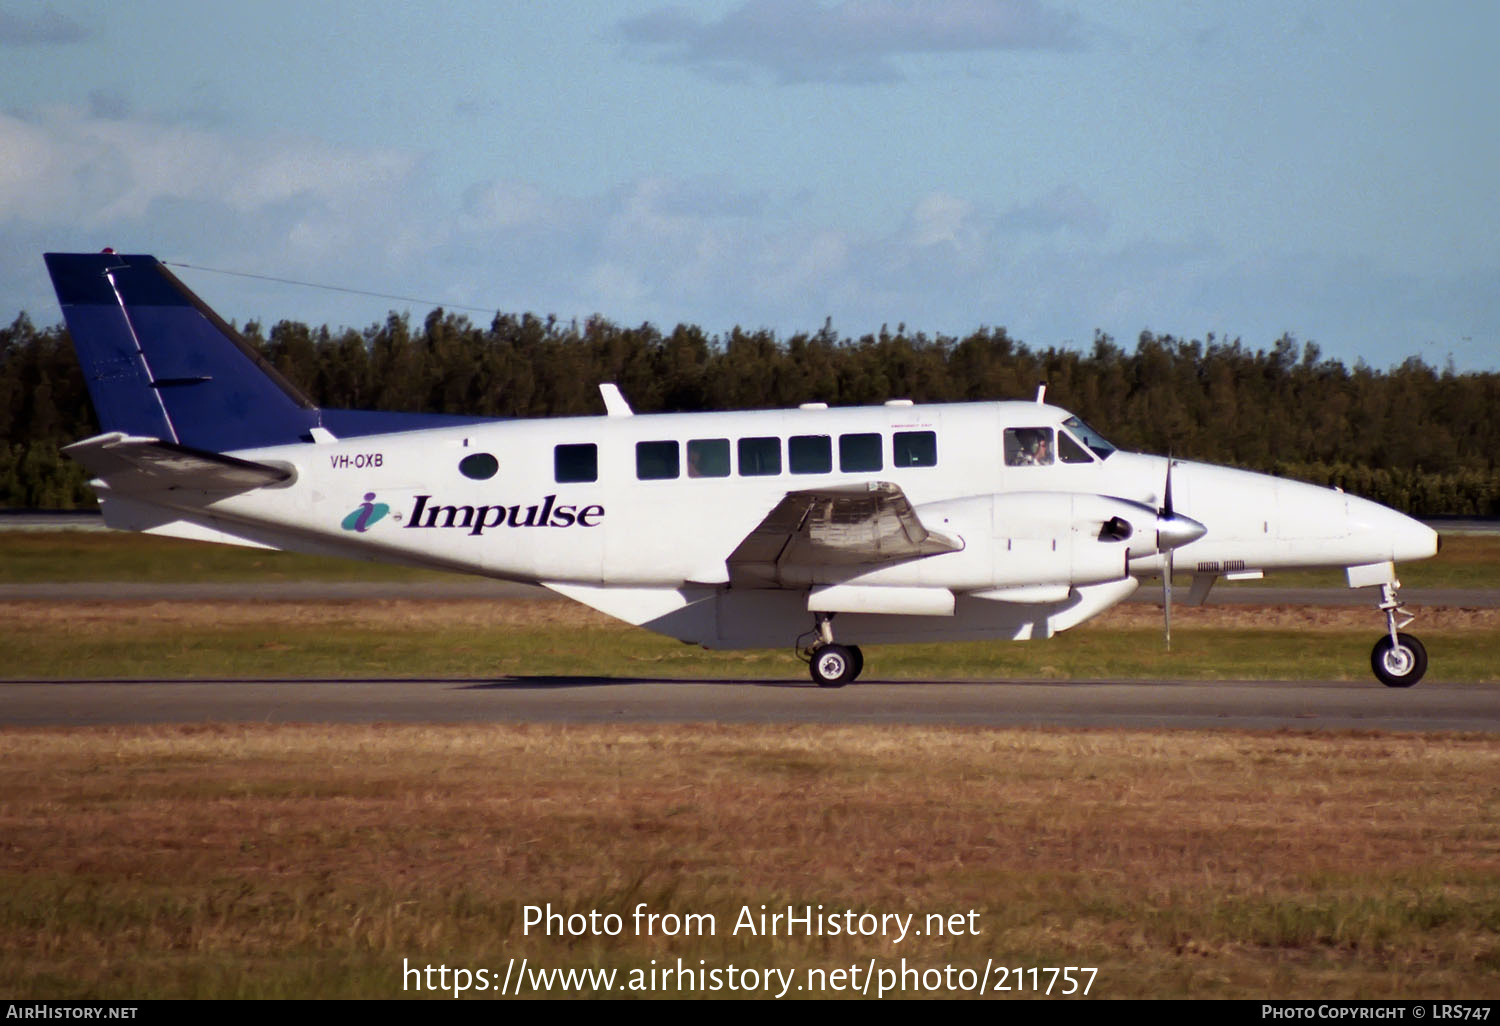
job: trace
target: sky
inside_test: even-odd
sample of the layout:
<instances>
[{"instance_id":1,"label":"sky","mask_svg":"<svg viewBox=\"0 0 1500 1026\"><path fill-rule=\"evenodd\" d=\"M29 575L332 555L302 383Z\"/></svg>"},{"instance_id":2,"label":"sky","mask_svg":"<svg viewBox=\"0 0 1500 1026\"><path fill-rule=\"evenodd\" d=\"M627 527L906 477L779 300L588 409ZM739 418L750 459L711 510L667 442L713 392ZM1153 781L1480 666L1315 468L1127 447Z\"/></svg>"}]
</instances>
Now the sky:
<instances>
[{"instance_id":1,"label":"sky","mask_svg":"<svg viewBox=\"0 0 1500 1026\"><path fill-rule=\"evenodd\" d=\"M995 326L1033 347L1090 349L1099 331L1130 348L1142 331L1270 348L1282 334L1317 343L1324 357L1385 369L1415 356L1438 368L1500 371L1500 61L1500 5L1489 2L1062 0L724 0L673 7L653 0L567 3L142 0L119 4L0 0L0 323L24 311L39 325L61 320L40 254L105 248L155 254L226 318L366 327L399 310L419 319L440 303L483 324L497 310L672 327L772 329L782 338L825 325L854 338L886 326L957 336ZM222 274L227 270L408 298L380 298Z\"/></svg>"}]
</instances>

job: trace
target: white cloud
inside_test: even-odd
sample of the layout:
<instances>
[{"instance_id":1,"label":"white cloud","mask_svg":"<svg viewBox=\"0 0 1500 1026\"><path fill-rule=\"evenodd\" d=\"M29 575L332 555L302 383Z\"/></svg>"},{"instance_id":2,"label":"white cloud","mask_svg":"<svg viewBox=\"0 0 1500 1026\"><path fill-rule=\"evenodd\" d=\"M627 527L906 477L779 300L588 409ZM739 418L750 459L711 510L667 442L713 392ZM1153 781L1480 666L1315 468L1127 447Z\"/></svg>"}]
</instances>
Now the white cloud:
<instances>
[{"instance_id":1,"label":"white cloud","mask_svg":"<svg viewBox=\"0 0 1500 1026\"><path fill-rule=\"evenodd\" d=\"M598 311L617 320L694 321L713 331L735 323L817 326L830 314L842 321L929 323L954 331L1002 321L1023 283L1037 285L1028 265L1038 251L1050 252L1055 242L1088 243L1105 216L1078 188L1068 185L999 213L947 191L935 191L915 200L905 217L886 231L860 233L845 226L809 223L761 194L738 191L730 181L647 177L592 197L565 197L530 182L488 182L471 189L443 249L444 260L461 280L499 282L522 308L574 316ZM1054 284L1041 283L1047 298L1059 291ZM1020 298L1027 306L1043 301L1028 293ZM1049 309L1068 300L1044 301Z\"/></svg>"},{"instance_id":2,"label":"white cloud","mask_svg":"<svg viewBox=\"0 0 1500 1026\"><path fill-rule=\"evenodd\" d=\"M465 197L463 219L465 227L473 231L495 231L538 224L554 215L554 205L536 185L527 182L495 181L472 187Z\"/></svg>"},{"instance_id":3,"label":"white cloud","mask_svg":"<svg viewBox=\"0 0 1500 1026\"><path fill-rule=\"evenodd\" d=\"M138 118L94 116L59 106L28 117L0 113L0 218L27 222L74 221L105 226L144 218L157 204L188 201L222 204L231 214L252 215L278 204L300 201L330 209L354 209L369 202L372 193L388 193L410 179L416 158L394 150L348 150L315 140L247 138Z\"/></svg>"},{"instance_id":4,"label":"white cloud","mask_svg":"<svg viewBox=\"0 0 1500 1026\"><path fill-rule=\"evenodd\" d=\"M0 113L0 230L10 245L0 255L0 302L43 314L52 304L39 257L40 252L105 246L153 253L167 260L393 292L432 253L432 235L421 235L422 166L418 156L393 149L342 147L318 140L248 136L137 116L107 117L67 106L20 114ZM280 289L241 279L209 279L205 299L231 297L238 305L225 316L313 319L329 308L329 293ZM396 277L380 273L396 266ZM347 314L355 324L365 315Z\"/></svg>"},{"instance_id":5,"label":"white cloud","mask_svg":"<svg viewBox=\"0 0 1500 1026\"><path fill-rule=\"evenodd\" d=\"M954 196L941 193L935 193L920 199L912 215L912 243L922 248L943 243L960 245L960 235L968 236L972 234L968 227L972 219L973 209L971 204Z\"/></svg>"}]
</instances>

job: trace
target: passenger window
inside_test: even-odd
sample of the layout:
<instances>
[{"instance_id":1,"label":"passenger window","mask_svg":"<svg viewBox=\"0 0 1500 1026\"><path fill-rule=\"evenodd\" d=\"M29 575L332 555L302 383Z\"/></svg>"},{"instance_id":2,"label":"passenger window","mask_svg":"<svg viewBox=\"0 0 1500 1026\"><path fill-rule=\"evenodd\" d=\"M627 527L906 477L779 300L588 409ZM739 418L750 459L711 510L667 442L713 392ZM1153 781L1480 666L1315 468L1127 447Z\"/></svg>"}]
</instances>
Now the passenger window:
<instances>
[{"instance_id":1,"label":"passenger window","mask_svg":"<svg viewBox=\"0 0 1500 1026\"><path fill-rule=\"evenodd\" d=\"M676 441L648 441L636 443L637 478L643 480L657 480L678 478L680 474L680 463L679 446Z\"/></svg>"},{"instance_id":2,"label":"passenger window","mask_svg":"<svg viewBox=\"0 0 1500 1026\"><path fill-rule=\"evenodd\" d=\"M829 473L832 468L830 436L792 436L788 442L789 471L794 474L806 474Z\"/></svg>"},{"instance_id":3,"label":"passenger window","mask_svg":"<svg viewBox=\"0 0 1500 1026\"><path fill-rule=\"evenodd\" d=\"M698 439L687 442L688 477L728 477L730 472L729 439Z\"/></svg>"},{"instance_id":4,"label":"passenger window","mask_svg":"<svg viewBox=\"0 0 1500 1026\"><path fill-rule=\"evenodd\" d=\"M1053 444L1053 432L1051 428L1011 428L1005 430L1003 443L1005 463L1010 466L1050 465L1054 463Z\"/></svg>"},{"instance_id":5,"label":"passenger window","mask_svg":"<svg viewBox=\"0 0 1500 1026\"><path fill-rule=\"evenodd\" d=\"M498 460L490 453L473 453L463 458L459 464L459 470L465 477L475 480L487 480L495 476L498 471Z\"/></svg>"},{"instance_id":6,"label":"passenger window","mask_svg":"<svg viewBox=\"0 0 1500 1026\"><path fill-rule=\"evenodd\" d=\"M1059 459L1066 464L1080 464L1093 462L1092 458L1085 449L1066 432L1059 432L1057 436Z\"/></svg>"},{"instance_id":7,"label":"passenger window","mask_svg":"<svg viewBox=\"0 0 1500 1026\"><path fill-rule=\"evenodd\" d=\"M936 465L937 459L935 431L918 431L916 432L896 432L893 437L893 465L898 468L903 467L931 467Z\"/></svg>"},{"instance_id":8,"label":"passenger window","mask_svg":"<svg viewBox=\"0 0 1500 1026\"><path fill-rule=\"evenodd\" d=\"M860 472L879 471L883 468L882 455L882 436L877 433L841 434L839 441L839 459L841 472Z\"/></svg>"},{"instance_id":9,"label":"passenger window","mask_svg":"<svg viewBox=\"0 0 1500 1026\"><path fill-rule=\"evenodd\" d=\"M591 442L584 444L561 444L554 447L554 479L558 483L594 482L598 480L597 465L597 446Z\"/></svg>"},{"instance_id":10,"label":"passenger window","mask_svg":"<svg viewBox=\"0 0 1500 1026\"><path fill-rule=\"evenodd\" d=\"M772 476L781 474L781 450L780 439L776 437L752 437L738 439L738 464L740 476Z\"/></svg>"}]
</instances>

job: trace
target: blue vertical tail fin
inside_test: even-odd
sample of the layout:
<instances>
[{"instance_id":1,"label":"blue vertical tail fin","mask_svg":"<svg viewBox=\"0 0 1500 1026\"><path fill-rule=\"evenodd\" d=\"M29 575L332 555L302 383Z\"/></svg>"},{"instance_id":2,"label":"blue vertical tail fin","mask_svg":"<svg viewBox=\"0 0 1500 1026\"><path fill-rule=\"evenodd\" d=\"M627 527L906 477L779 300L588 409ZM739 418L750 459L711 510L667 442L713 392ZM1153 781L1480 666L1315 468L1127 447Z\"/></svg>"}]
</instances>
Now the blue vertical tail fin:
<instances>
[{"instance_id":1,"label":"blue vertical tail fin","mask_svg":"<svg viewBox=\"0 0 1500 1026\"><path fill-rule=\"evenodd\" d=\"M151 438L216 452L306 441L320 421L320 410L153 256L106 253L44 255L102 429Z\"/></svg>"}]
</instances>

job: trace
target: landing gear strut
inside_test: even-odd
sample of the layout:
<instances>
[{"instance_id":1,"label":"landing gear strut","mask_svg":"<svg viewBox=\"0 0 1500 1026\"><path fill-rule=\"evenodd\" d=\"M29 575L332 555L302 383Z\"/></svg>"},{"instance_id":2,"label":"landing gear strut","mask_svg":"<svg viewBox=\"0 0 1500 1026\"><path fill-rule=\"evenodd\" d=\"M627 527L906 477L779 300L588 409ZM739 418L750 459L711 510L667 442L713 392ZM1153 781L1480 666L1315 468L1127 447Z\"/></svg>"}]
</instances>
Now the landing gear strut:
<instances>
[{"instance_id":1,"label":"landing gear strut","mask_svg":"<svg viewBox=\"0 0 1500 1026\"><path fill-rule=\"evenodd\" d=\"M864 663L863 655L858 646L847 646L834 643L831 624L833 613L816 613L815 641L805 651L799 647L799 653L808 659L812 678L819 687L837 688L852 682L862 671Z\"/></svg>"},{"instance_id":2,"label":"landing gear strut","mask_svg":"<svg viewBox=\"0 0 1500 1026\"><path fill-rule=\"evenodd\" d=\"M1382 584L1382 597L1379 607L1385 614L1387 622L1387 634L1379 639L1372 649L1371 663L1374 674L1381 682L1390 687L1409 687L1417 683L1426 672L1428 660L1424 645L1415 637L1399 631L1413 621L1411 614L1399 605L1397 594L1398 582Z\"/></svg>"}]
</instances>

